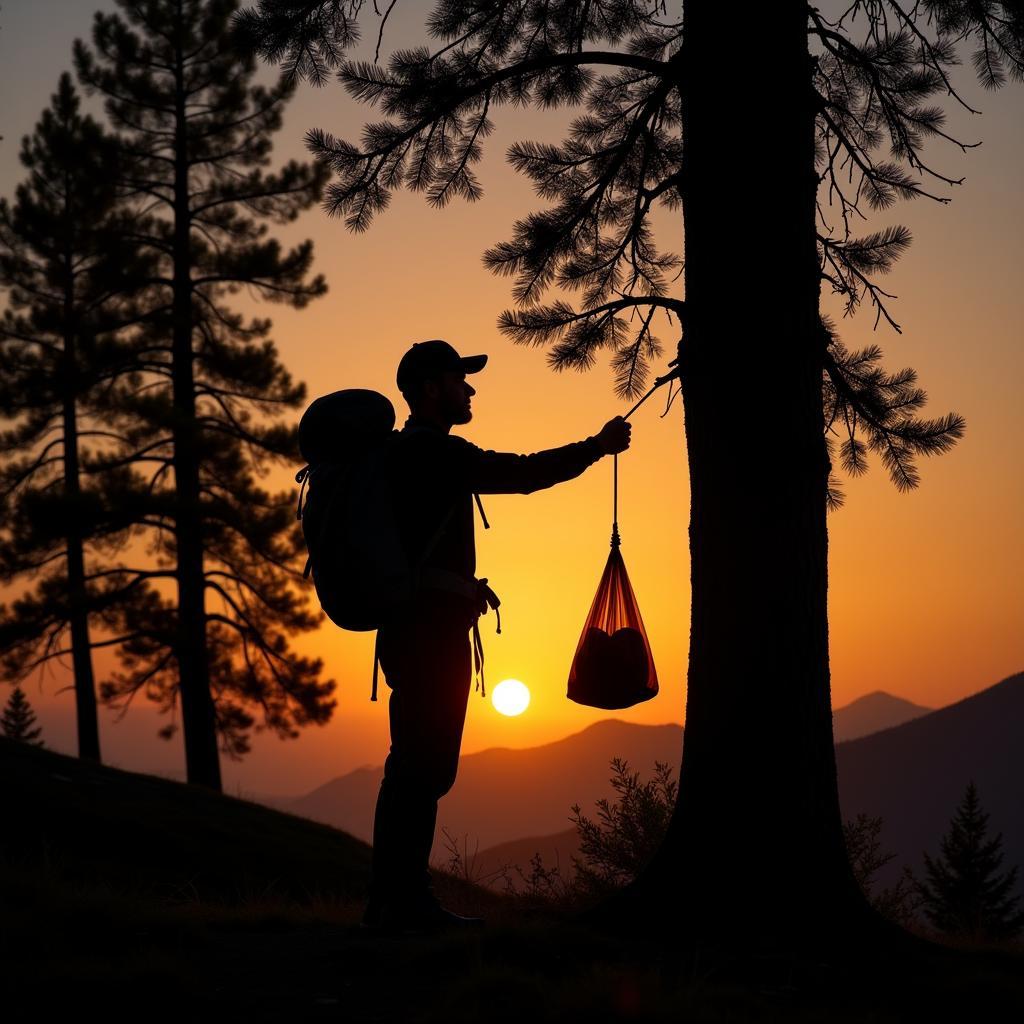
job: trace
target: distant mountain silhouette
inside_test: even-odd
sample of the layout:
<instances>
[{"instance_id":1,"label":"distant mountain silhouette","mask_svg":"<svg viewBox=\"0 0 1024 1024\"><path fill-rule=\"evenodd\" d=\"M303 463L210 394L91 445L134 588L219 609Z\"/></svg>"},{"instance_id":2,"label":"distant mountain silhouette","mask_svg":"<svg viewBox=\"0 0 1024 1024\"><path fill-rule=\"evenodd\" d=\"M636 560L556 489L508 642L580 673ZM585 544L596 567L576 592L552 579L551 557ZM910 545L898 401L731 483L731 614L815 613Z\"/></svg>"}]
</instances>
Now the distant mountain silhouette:
<instances>
[{"instance_id":1,"label":"distant mountain silhouette","mask_svg":"<svg viewBox=\"0 0 1024 1024\"><path fill-rule=\"evenodd\" d=\"M677 766L681 756L681 727L677 725L647 726L612 719L595 723L579 733L545 745L524 749L494 748L461 757L457 784L440 804L434 860L445 860L440 828L446 824L457 837L470 836L470 850L479 839L481 849L521 837L565 830L573 803L591 807L593 800L611 793L609 763L613 756L623 757L646 778L658 759ZM271 806L320 821L369 841L372 835L373 811L382 773L381 767L360 769L340 777L293 801L274 800Z\"/></svg>"},{"instance_id":2,"label":"distant mountain silhouette","mask_svg":"<svg viewBox=\"0 0 1024 1024\"><path fill-rule=\"evenodd\" d=\"M846 819L862 813L883 817L882 841L885 851L897 856L879 875L882 882L895 880L905 863L919 871L924 850L934 854L970 778L975 780L992 829L1004 833L1005 865L1019 864L1024 875L1024 750L1019 742L1024 730L1024 672L949 707L931 713L884 693L871 694L835 712L836 733L874 721L882 730L870 736L837 744L837 757L841 803ZM563 874L571 869L572 857L579 849L577 833L573 828L550 835L512 841L479 850L473 867L478 877L496 872L504 865L519 864L525 872L534 853L540 851L546 866L561 865ZM886 712L913 717L900 725L886 725ZM591 811L594 804L579 800L585 814Z\"/></svg>"},{"instance_id":3,"label":"distant mountain silhouette","mask_svg":"<svg viewBox=\"0 0 1024 1024\"><path fill-rule=\"evenodd\" d=\"M922 849L935 852L969 780L975 780L983 807L990 815L990 829L1003 832L1006 864L1019 864L1024 874L1024 704L1024 673L1018 673L975 695L894 728L839 745L836 749L841 801L845 816L851 817L860 812L883 816L882 845L897 854L897 861L920 867ZM899 869L894 861L889 876Z\"/></svg>"},{"instance_id":4,"label":"distant mountain silhouette","mask_svg":"<svg viewBox=\"0 0 1024 1024\"><path fill-rule=\"evenodd\" d=\"M522 749L494 748L462 757L457 784L441 803L433 857L436 862L447 859L440 829L446 824L459 839L468 835L470 851L478 844L481 852L497 845L567 831L571 806L578 801L586 814L598 798L611 795L609 760L622 756L644 779L651 774L656 760L665 761L677 769L681 758L682 730L679 725L647 726L609 718L566 738L537 747ZM383 768L366 766L332 780L298 799L268 799L268 805L333 826L365 840L371 840L374 808ZM915 705L887 694L873 694L835 712L836 729L856 733L869 720L884 728L906 719Z\"/></svg>"},{"instance_id":5,"label":"distant mountain silhouette","mask_svg":"<svg viewBox=\"0 0 1024 1024\"><path fill-rule=\"evenodd\" d=\"M859 698L833 712L833 726L836 743L855 739L897 726L926 714L934 709L915 704L882 691L876 691Z\"/></svg>"}]
</instances>

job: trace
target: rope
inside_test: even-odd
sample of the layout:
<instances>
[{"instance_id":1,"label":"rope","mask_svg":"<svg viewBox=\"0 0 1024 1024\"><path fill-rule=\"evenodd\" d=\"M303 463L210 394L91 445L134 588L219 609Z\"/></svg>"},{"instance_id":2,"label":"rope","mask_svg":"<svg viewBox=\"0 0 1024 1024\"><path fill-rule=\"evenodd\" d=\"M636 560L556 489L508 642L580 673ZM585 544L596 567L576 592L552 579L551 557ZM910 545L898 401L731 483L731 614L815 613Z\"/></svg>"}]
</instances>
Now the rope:
<instances>
[{"instance_id":1,"label":"rope","mask_svg":"<svg viewBox=\"0 0 1024 1024\"><path fill-rule=\"evenodd\" d=\"M618 452L613 455L613 523L611 544L613 548L620 546L620 537L618 529L617 512L618 472ZM626 421L660 386L680 376L678 368L669 373L657 378L652 386L622 418Z\"/></svg>"},{"instance_id":2,"label":"rope","mask_svg":"<svg viewBox=\"0 0 1024 1024\"><path fill-rule=\"evenodd\" d=\"M620 542L617 519L617 502L618 480L618 454L614 454L613 471L613 524L611 542L612 547L618 547Z\"/></svg>"}]
</instances>

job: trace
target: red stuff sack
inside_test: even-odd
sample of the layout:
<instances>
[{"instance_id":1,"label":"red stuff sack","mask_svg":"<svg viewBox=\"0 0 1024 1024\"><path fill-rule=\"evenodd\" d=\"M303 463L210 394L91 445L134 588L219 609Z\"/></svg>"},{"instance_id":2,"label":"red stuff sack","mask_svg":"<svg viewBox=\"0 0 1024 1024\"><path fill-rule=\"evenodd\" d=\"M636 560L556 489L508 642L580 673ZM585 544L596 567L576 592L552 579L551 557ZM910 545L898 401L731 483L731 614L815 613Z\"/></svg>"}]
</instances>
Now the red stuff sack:
<instances>
[{"instance_id":1,"label":"red stuff sack","mask_svg":"<svg viewBox=\"0 0 1024 1024\"><path fill-rule=\"evenodd\" d=\"M649 699L658 694L658 683L654 660L638 606L620 550L618 532L613 532L611 550L580 638L569 674L567 696L576 703L604 709L623 709Z\"/></svg>"}]
</instances>

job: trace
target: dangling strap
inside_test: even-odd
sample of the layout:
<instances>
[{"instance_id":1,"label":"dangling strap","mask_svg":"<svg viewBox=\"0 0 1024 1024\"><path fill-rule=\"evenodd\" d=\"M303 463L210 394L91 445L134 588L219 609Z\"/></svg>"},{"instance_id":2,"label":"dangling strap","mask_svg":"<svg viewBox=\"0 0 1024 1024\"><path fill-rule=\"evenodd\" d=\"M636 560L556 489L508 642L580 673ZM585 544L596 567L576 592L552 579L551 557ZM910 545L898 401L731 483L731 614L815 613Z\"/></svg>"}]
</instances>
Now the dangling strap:
<instances>
[{"instance_id":1,"label":"dangling strap","mask_svg":"<svg viewBox=\"0 0 1024 1024\"><path fill-rule=\"evenodd\" d=\"M480 689L482 698L486 696L484 684L483 663L484 659L483 648L478 626L478 619L474 619L473 626L473 649L474 653L475 669L478 676L477 685L477 689Z\"/></svg>"},{"instance_id":2,"label":"dangling strap","mask_svg":"<svg viewBox=\"0 0 1024 1024\"><path fill-rule=\"evenodd\" d=\"M295 479L300 486L296 510L296 520L301 521L303 514L303 498L310 475L312 467L308 464L297 472ZM304 579L308 578L312 567L311 557L307 556L302 576Z\"/></svg>"},{"instance_id":3,"label":"dangling strap","mask_svg":"<svg viewBox=\"0 0 1024 1024\"><path fill-rule=\"evenodd\" d=\"M370 692L370 700L377 700L377 673L380 667L381 661L381 657L380 653L381 647L381 636L379 629L374 640L374 684L373 688Z\"/></svg>"},{"instance_id":4,"label":"dangling strap","mask_svg":"<svg viewBox=\"0 0 1024 1024\"><path fill-rule=\"evenodd\" d=\"M474 493L474 497L481 516L482 521L485 529L489 529L489 523L486 517L479 494Z\"/></svg>"},{"instance_id":5,"label":"dangling strap","mask_svg":"<svg viewBox=\"0 0 1024 1024\"><path fill-rule=\"evenodd\" d=\"M487 578L476 579L478 608L482 602L484 608L489 607L494 610L497 621L496 633L501 634L500 601L493 589L488 586ZM475 668L478 675L478 686L482 697L486 697L483 668L484 660L484 652L478 624L479 620L479 613L473 618L473 647Z\"/></svg>"},{"instance_id":6,"label":"dangling strap","mask_svg":"<svg viewBox=\"0 0 1024 1024\"><path fill-rule=\"evenodd\" d=\"M497 624L496 633L501 634L500 611L500 600L492 588L488 587L488 578L482 578L475 581L477 586L477 600L484 603L489 607L494 610L497 620Z\"/></svg>"},{"instance_id":7,"label":"dangling strap","mask_svg":"<svg viewBox=\"0 0 1024 1024\"><path fill-rule=\"evenodd\" d=\"M296 482L300 484L300 488L296 510L296 519L301 521L302 515L302 509L303 497L310 473L311 466L307 465L298 471L295 478Z\"/></svg>"}]
</instances>

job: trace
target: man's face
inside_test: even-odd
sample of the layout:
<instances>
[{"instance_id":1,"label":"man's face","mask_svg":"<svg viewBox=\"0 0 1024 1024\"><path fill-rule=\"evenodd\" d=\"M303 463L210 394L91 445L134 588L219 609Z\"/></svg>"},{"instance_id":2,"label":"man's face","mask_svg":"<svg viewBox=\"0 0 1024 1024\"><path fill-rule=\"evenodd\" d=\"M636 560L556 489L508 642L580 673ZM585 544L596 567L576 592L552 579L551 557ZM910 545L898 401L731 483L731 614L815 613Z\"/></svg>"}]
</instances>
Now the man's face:
<instances>
[{"instance_id":1,"label":"man's face","mask_svg":"<svg viewBox=\"0 0 1024 1024\"><path fill-rule=\"evenodd\" d=\"M461 371L445 371L433 381L427 383L427 393L436 396L436 407L439 415L447 422L453 425L467 423L472 419L471 396L477 392L467 381L465 372Z\"/></svg>"}]
</instances>

